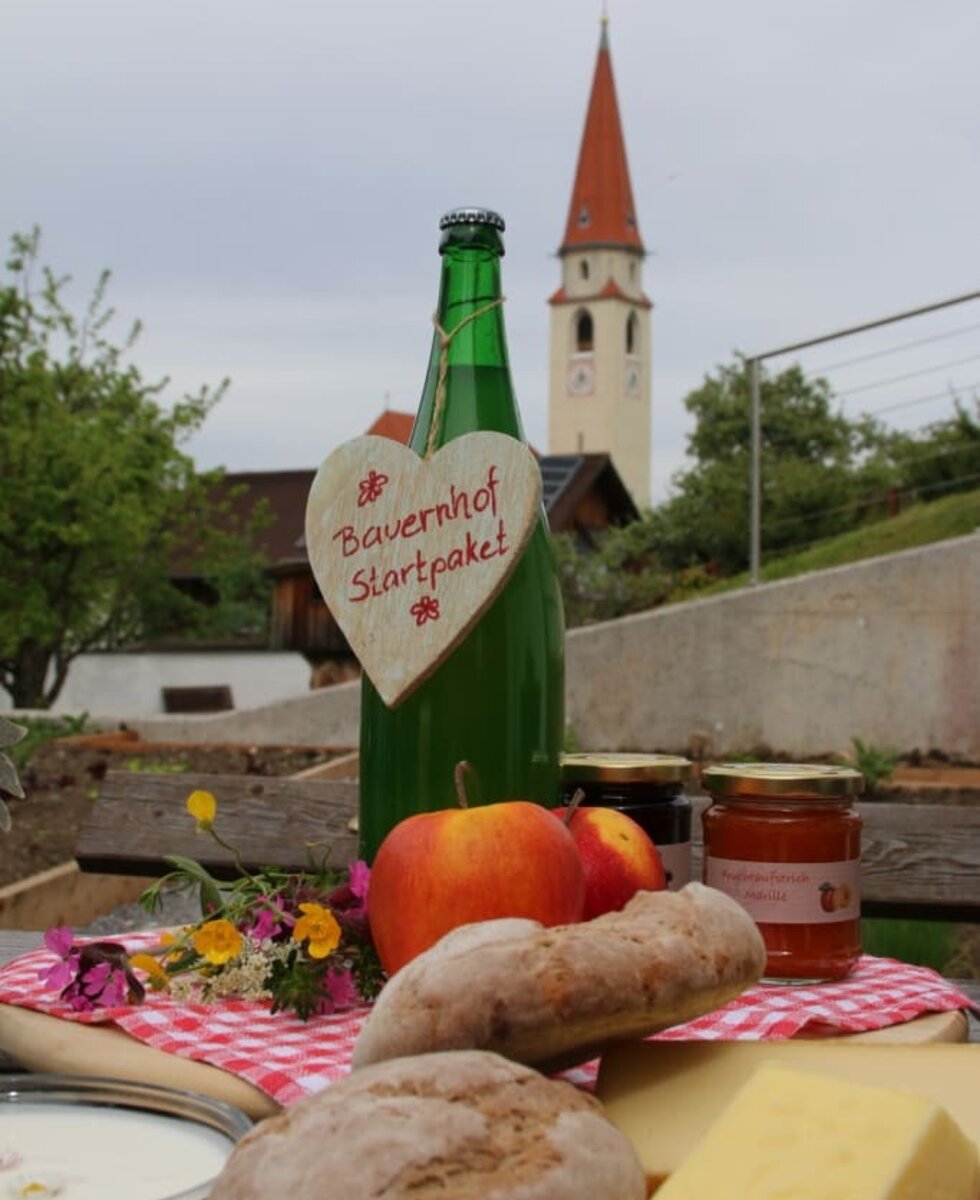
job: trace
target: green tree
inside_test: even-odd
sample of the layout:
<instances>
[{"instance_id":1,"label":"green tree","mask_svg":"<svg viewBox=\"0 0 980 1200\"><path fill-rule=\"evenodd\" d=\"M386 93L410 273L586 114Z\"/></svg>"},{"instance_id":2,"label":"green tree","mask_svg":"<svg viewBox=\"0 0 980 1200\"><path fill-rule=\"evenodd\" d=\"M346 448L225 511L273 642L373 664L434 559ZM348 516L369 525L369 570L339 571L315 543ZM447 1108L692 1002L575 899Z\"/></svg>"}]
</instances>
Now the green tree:
<instances>
[{"instance_id":1,"label":"green tree","mask_svg":"<svg viewBox=\"0 0 980 1200\"><path fill-rule=\"evenodd\" d=\"M745 362L738 360L720 367L684 400L695 422L686 447L693 466L673 477L674 494L669 500L625 529L605 531L594 548L584 549L567 540L557 542L569 624L617 616L651 606L678 589L690 590L718 575L733 574L748 565L751 439L749 378ZM762 421L763 548L767 556L843 531L864 519L887 504L888 487L898 481L898 469L882 429L870 417L851 421L833 409L831 391L824 379L809 380L796 365L776 375L763 374L761 381Z\"/></svg>"},{"instance_id":2,"label":"green tree","mask_svg":"<svg viewBox=\"0 0 980 1200\"><path fill-rule=\"evenodd\" d=\"M553 537L557 569L562 592L566 624L572 627L596 621L609 620L662 603L677 583L676 575L663 569L656 553L651 552L650 539L645 525L640 521L626 526L611 528L591 535L586 545L575 533L562 533Z\"/></svg>"},{"instance_id":3,"label":"green tree","mask_svg":"<svg viewBox=\"0 0 980 1200\"><path fill-rule=\"evenodd\" d=\"M929 500L955 492L980 488L980 398L974 396L971 402L954 395L954 411L953 416L931 423L919 437L906 433L891 434L882 452L897 474L897 485L907 497Z\"/></svg>"},{"instance_id":4,"label":"green tree","mask_svg":"<svg viewBox=\"0 0 980 1200\"><path fill-rule=\"evenodd\" d=\"M764 552L769 555L839 533L867 518L868 497L877 497L884 504L887 485L895 480L894 468L873 453L884 444L884 434L879 424L866 416L853 421L833 409L830 387L824 379L808 379L796 364L773 376L764 372L761 381L762 536ZM751 437L749 377L745 363L721 367L684 400L696 422L688 443L688 453L695 461L693 467L675 478L676 495L658 512L659 545L669 566L709 563L725 574L747 566L749 517Z\"/></svg>"},{"instance_id":5,"label":"green tree","mask_svg":"<svg viewBox=\"0 0 980 1200\"><path fill-rule=\"evenodd\" d=\"M265 620L260 562L249 548L253 529L234 522L217 472L199 474L181 446L202 424L228 383L165 406L160 399L168 380L148 384L126 357L140 331L137 323L120 347L108 340L107 328L114 314L105 299L110 273L103 272L83 313L76 317L62 299L68 279L39 266L40 232L14 236L0 297L0 681L17 707L48 707L58 695L74 657L87 650L113 647L161 634L211 635ZM205 604L170 581L173 564L179 559L205 565L193 569L208 579Z\"/></svg>"}]
</instances>

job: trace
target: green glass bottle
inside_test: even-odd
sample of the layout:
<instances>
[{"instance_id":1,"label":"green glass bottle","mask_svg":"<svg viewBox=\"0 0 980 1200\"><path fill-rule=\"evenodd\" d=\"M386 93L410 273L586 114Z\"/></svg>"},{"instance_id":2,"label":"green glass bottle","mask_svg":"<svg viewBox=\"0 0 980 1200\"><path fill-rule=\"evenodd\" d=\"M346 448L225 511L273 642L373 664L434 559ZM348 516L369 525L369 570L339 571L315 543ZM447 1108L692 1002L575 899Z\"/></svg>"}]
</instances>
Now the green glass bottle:
<instances>
[{"instance_id":1,"label":"green glass bottle","mask_svg":"<svg viewBox=\"0 0 980 1200\"><path fill-rule=\"evenodd\" d=\"M388 709L365 674L362 684L360 742L360 852L370 863L388 830L409 814L455 806L454 767L463 759L471 765L465 781L470 805L520 798L550 806L558 803L558 770L564 724L564 628L562 602L543 508L528 545L502 592L442 665L401 704ZM442 267L437 322L447 335L478 310L487 309L463 325L449 343L445 398L434 448L473 431L489 429L525 441L509 373L500 281L503 219L486 209L469 208L450 211L440 222ZM426 453L433 419L441 344L437 331L410 444L421 456Z\"/></svg>"}]
</instances>

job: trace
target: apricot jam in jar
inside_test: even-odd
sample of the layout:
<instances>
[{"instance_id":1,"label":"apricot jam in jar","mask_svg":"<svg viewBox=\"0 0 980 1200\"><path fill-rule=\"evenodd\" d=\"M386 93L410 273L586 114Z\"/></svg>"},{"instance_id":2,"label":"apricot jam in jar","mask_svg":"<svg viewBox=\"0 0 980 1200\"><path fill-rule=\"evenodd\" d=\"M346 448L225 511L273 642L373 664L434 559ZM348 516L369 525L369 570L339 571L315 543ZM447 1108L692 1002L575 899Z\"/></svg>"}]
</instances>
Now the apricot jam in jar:
<instances>
[{"instance_id":1,"label":"apricot jam in jar","mask_svg":"<svg viewBox=\"0 0 980 1200\"><path fill-rule=\"evenodd\" d=\"M563 755L561 766L562 803L568 805L579 788L585 792L581 805L613 808L632 818L643 828L659 851L670 890L678 890L691 880L691 804L683 788L692 775L692 763L686 758L662 754L603 753L577 753Z\"/></svg>"},{"instance_id":2,"label":"apricot jam in jar","mask_svg":"<svg viewBox=\"0 0 980 1200\"><path fill-rule=\"evenodd\" d=\"M860 956L860 846L861 818L854 806L854 797L863 790L863 775L852 768L817 764L757 763L716 765L703 769L700 782L712 801L703 815L704 855L703 882L724 892L742 904L758 925L768 951L764 982L815 983L846 977Z\"/></svg>"}]
</instances>

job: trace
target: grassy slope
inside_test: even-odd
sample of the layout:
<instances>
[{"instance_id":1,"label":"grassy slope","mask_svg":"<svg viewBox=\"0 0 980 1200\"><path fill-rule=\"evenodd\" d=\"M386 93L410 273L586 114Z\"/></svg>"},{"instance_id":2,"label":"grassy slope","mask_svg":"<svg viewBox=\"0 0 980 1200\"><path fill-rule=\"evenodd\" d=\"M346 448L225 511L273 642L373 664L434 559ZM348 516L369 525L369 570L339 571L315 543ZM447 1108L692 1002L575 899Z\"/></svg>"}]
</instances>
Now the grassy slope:
<instances>
[{"instance_id":1,"label":"grassy slope","mask_svg":"<svg viewBox=\"0 0 980 1200\"><path fill-rule=\"evenodd\" d=\"M818 543L800 552L762 563L761 574L762 581L772 581L892 553L975 532L980 530L980 489L971 492L952 495L927 503L918 503L896 516ZM706 588L672 595L671 602L722 592L745 586L748 582L748 574L744 573L723 580Z\"/></svg>"}]
</instances>

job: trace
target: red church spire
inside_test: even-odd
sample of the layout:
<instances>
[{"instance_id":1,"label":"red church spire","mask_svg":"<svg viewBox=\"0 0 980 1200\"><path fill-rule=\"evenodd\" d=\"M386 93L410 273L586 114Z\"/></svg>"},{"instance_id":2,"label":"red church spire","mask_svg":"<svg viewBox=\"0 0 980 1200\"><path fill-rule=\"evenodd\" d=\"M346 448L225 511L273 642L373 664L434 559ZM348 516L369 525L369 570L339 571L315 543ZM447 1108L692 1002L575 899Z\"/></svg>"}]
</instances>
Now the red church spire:
<instances>
[{"instance_id":1,"label":"red church spire","mask_svg":"<svg viewBox=\"0 0 980 1200\"><path fill-rule=\"evenodd\" d=\"M644 252L635 211L608 43L607 18L603 16L600 42L565 233L560 252L586 246L602 245L632 248Z\"/></svg>"}]
</instances>

